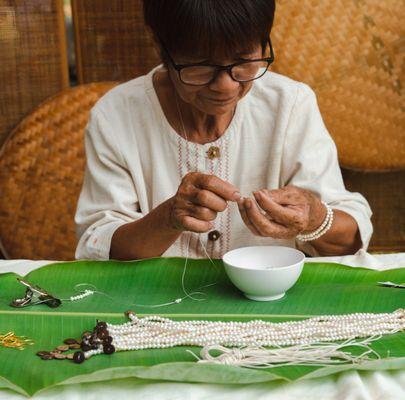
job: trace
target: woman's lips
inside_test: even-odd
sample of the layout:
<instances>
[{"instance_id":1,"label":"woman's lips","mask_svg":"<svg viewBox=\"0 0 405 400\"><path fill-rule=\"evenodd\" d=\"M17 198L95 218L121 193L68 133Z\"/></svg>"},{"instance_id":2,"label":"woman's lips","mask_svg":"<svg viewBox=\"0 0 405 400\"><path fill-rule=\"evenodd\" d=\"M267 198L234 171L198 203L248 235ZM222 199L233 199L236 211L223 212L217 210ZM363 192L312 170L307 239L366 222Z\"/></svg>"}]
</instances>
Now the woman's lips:
<instances>
[{"instance_id":1,"label":"woman's lips","mask_svg":"<svg viewBox=\"0 0 405 400\"><path fill-rule=\"evenodd\" d=\"M210 102L220 104L224 104L232 102L235 98L235 95L234 97L224 98L214 98L206 97L206 99Z\"/></svg>"}]
</instances>

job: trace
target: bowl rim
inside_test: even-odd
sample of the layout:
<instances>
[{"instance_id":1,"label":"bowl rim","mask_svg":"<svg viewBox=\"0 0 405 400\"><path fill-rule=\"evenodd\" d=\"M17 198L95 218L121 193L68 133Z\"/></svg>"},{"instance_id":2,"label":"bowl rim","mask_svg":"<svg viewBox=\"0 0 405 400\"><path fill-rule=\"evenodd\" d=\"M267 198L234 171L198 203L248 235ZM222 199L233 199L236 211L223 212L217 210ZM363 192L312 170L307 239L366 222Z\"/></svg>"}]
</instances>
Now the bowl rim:
<instances>
[{"instance_id":1,"label":"bowl rim","mask_svg":"<svg viewBox=\"0 0 405 400\"><path fill-rule=\"evenodd\" d=\"M302 251L292 247L275 245L277 246L267 245L259 246L248 246L236 248L231 250L227 252L222 256L222 260L224 264L228 264L224 266L228 266L243 270L248 270L261 271L268 272L277 270L281 270L296 267L298 263L299 264L306 261L305 260L306 256L305 255ZM251 248L260 248L265 247L271 247L287 249L297 251L295 252L301 253L302 258L300 260L293 264L288 265L275 268L266 269L260 268L248 268L234 265L224 259L232 252L242 249Z\"/></svg>"}]
</instances>

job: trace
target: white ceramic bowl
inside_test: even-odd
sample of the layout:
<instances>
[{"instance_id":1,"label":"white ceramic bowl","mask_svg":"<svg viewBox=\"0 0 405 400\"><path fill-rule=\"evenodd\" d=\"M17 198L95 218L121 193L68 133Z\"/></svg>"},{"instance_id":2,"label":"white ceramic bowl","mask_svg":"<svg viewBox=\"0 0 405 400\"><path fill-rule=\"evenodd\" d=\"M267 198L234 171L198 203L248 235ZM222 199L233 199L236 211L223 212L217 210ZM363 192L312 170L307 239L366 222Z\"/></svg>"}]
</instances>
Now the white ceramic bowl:
<instances>
[{"instance_id":1,"label":"white ceramic bowl","mask_svg":"<svg viewBox=\"0 0 405 400\"><path fill-rule=\"evenodd\" d=\"M280 299L284 296L286 291L292 287L298 279L302 271L304 263L305 255L300 251L293 248L280 246L256 246L252 247L245 247L232 250L223 255L223 261L227 275L235 286L242 291L247 298L258 301L267 301Z\"/></svg>"}]
</instances>

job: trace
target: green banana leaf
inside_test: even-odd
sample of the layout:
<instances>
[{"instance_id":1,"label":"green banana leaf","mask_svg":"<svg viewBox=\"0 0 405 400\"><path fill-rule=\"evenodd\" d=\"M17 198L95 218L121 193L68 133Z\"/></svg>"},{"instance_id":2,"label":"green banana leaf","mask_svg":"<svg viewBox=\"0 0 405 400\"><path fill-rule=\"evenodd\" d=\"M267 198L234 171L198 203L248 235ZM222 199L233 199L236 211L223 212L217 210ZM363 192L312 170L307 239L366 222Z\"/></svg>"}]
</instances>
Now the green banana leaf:
<instances>
[{"instance_id":1,"label":"green banana leaf","mask_svg":"<svg viewBox=\"0 0 405 400\"><path fill-rule=\"evenodd\" d=\"M44 361L35 355L36 351L53 349L67 337L79 338L82 332L93 328L97 319L119 324L125 321L124 311L131 309L141 316L155 314L177 319L238 320L261 319L271 321L297 320L318 315L360 312L391 312L405 305L405 291L376 285L378 281L405 282L405 268L381 272L335 264L307 263L299 280L283 299L272 302L257 302L248 300L228 280L220 260L215 260L215 267L207 260L189 260L184 284L189 292L214 281L218 284L201 289L205 294L205 301L186 299L181 303L157 308L145 308L133 304L162 304L184 296L181 286L181 279L185 260L181 258L155 258L133 262L101 261L79 261L48 265L28 274L26 279L62 299L76 294L74 288L77 283L87 283L95 285L99 293L75 302L63 302L60 307L52 309L44 304L17 310L9 306L11 300L24 294L24 287L15 279L18 275L10 273L0 275L0 333L13 331L18 335L26 335L36 343L22 351L0 347L0 387L11 389L27 396L56 385L98 381L130 377L153 380L242 384L275 380L295 380L319 377L353 369L362 370L376 370L405 368L405 332L387 335L372 344L372 348L380 354L381 358L359 364L321 367L295 366L255 369L220 365L198 364L188 349L199 355L199 347L181 347L123 352L96 356L79 365L65 360Z\"/></svg>"}]
</instances>

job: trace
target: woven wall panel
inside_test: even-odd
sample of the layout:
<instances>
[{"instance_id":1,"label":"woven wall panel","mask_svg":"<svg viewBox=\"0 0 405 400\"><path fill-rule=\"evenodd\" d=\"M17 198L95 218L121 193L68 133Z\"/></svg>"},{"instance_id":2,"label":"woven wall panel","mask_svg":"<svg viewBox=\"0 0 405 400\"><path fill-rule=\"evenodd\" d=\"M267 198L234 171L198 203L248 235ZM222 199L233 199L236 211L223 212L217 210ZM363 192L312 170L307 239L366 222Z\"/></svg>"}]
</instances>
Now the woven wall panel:
<instances>
[{"instance_id":1,"label":"woven wall panel","mask_svg":"<svg viewBox=\"0 0 405 400\"><path fill-rule=\"evenodd\" d=\"M341 164L348 167L366 170L385 170L405 168L405 105L404 101L405 45L405 0L382 1L378 0L343 0L339 1L297 0L278 0L274 28L272 36L276 55L273 70L307 83L316 91L324 120L338 147Z\"/></svg>"},{"instance_id":2,"label":"woven wall panel","mask_svg":"<svg viewBox=\"0 0 405 400\"><path fill-rule=\"evenodd\" d=\"M0 240L7 256L13 258L64 260L74 259L76 243L74 219L77 201L82 184L85 162L83 143L83 134L88 118L89 111L94 104L105 92L113 87L116 83L96 83L66 89L42 103L18 125L0 150Z\"/></svg>"},{"instance_id":3,"label":"woven wall panel","mask_svg":"<svg viewBox=\"0 0 405 400\"><path fill-rule=\"evenodd\" d=\"M21 118L49 96L68 86L68 80L64 23L62 7L62 0L0 0L0 81L1 85L0 94L0 144L3 143L8 134L17 124Z\"/></svg>"},{"instance_id":4,"label":"woven wall panel","mask_svg":"<svg viewBox=\"0 0 405 400\"><path fill-rule=\"evenodd\" d=\"M373 212L372 220L374 228L374 233L370 245L370 250L376 252L405 251L405 171L400 171L379 173L371 172L367 173L342 169L346 188L351 191L362 193L367 199Z\"/></svg>"},{"instance_id":5,"label":"woven wall panel","mask_svg":"<svg viewBox=\"0 0 405 400\"><path fill-rule=\"evenodd\" d=\"M143 19L141 0L72 0L73 20L75 27L76 59L79 83L109 80L128 80L148 72L151 68L160 62L153 47L150 34L146 31Z\"/></svg>"}]
</instances>

